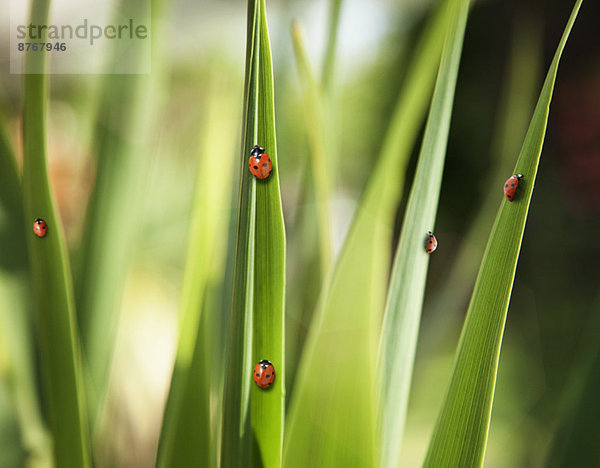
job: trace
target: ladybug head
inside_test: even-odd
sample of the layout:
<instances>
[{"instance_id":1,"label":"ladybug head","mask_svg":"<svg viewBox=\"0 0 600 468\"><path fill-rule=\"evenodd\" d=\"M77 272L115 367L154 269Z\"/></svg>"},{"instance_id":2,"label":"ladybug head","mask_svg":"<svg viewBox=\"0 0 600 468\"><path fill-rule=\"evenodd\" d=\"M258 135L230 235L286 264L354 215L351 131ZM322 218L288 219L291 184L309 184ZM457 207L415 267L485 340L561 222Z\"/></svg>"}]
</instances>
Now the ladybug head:
<instances>
[{"instance_id":1,"label":"ladybug head","mask_svg":"<svg viewBox=\"0 0 600 468\"><path fill-rule=\"evenodd\" d=\"M34 222L37 224L39 224L43 223L43 220L40 218L36 218Z\"/></svg>"},{"instance_id":2,"label":"ladybug head","mask_svg":"<svg viewBox=\"0 0 600 468\"><path fill-rule=\"evenodd\" d=\"M516 174L513 176L520 180L521 179L524 177L523 174L517 173L519 174Z\"/></svg>"},{"instance_id":3,"label":"ladybug head","mask_svg":"<svg viewBox=\"0 0 600 468\"><path fill-rule=\"evenodd\" d=\"M433 237L433 233L430 231L428 231L428 237Z\"/></svg>"},{"instance_id":4,"label":"ladybug head","mask_svg":"<svg viewBox=\"0 0 600 468\"><path fill-rule=\"evenodd\" d=\"M251 155L253 155L255 156L263 154L265 152L263 148L261 146L257 145L255 145L252 150Z\"/></svg>"}]
</instances>

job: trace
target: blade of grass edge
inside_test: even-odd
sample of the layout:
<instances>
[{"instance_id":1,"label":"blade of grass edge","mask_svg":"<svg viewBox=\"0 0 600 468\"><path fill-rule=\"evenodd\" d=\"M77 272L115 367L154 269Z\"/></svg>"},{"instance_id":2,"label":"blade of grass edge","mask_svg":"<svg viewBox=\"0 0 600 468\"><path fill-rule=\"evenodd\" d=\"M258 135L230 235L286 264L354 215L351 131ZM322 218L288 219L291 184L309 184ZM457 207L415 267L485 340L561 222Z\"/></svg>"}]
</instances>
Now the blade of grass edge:
<instances>
[{"instance_id":1,"label":"blade of grass edge","mask_svg":"<svg viewBox=\"0 0 600 468\"><path fill-rule=\"evenodd\" d=\"M244 136L241 157L242 165L231 322L223 417L222 463L225 467L245 465L251 459L253 464L269 467L280 467L283 436L284 400L285 391L284 344L285 235L279 188L275 124L272 62L264 0L248 0L248 45L246 75ZM248 153L256 143L263 147L273 162L273 173L268 179L258 180L247 170ZM266 391L251 383L252 366L263 358L272 361L278 375L272 386Z\"/></svg>"},{"instance_id":2,"label":"blade of grass edge","mask_svg":"<svg viewBox=\"0 0 600 468\"><path fill-rule=\"evenodd\" d=\"M436 423L424 464L425 467L451 466L472 467L482 466L489 429L501 345L509 302L521 244L546 130L549 109L560 58L582 2L578 0L574 7L547 75L514 171L525 175L519 185L519 193L514 202L502 201L484 255L471 300L455 358L454 368L448 390Z\"/></svg>"},{"instance_id":3,"label":"blade of grass edge","mask_svg":"<svg viewBox=\"0 0 600 468\"><path fill-rule=\"evenodd\" d=\"M24 151L23 180L26 224L39 217L45 219L48 225L48 234L40 239L27 229L28 244L35 300L35 317L41 362L41 370L46 412L53 438L55 459L57 466L68 468L87 468L90 464L89 439L81 375L81 361L77 339L72 282L62 228L50 191L46 158L46 119L47 85L46 74L24 74L24 84L23 147ZM31 24L48 24L49 0L34 0L32 4ZM33 53L26 55L26 70L46 70L45 54Z\"/></svg>"},{"instance_id":4,"label":"blade of grass edge","mask_svg":"<svg viewBox=\"0 0 600 468\"><path fill-rule=\"evenodd\" d=\"M203 307L209 292L210 282L223 280L215 277L214 269L221 270L220 266L225 262L225 244L222 240L229 224L230 192L232 183L234 140L230 138L232 125L235 121L231 111L236 108L232 101L233 93L229 93L212 78L210 90L206 95L208 100L200 145L200 154L193 209L189 231L189 241L182 290L178 346L168 399L164 412L157 457L157 467L182 466L201 463L206 466L216 466L217 456L213 449L218 446L209 412L211 380L215 377L210 368L212 346L207 342L215 334L203 329L213 322L201 318L204 313L216 313L213 309ZM206 167L210 165L216 149L222 156L219 160L220 170L224 177L206 179Z\"/></svg>"},{"instance_id":5,"label":"blade of grass edge","mask_svg":"<svg viewBox=\"0 0 600 468\"><path fill-rule=\"evenodd\" d=\"M438 75L414 180L407 206L394 263L383 323L378 359L379 399L379 425L381 441L382 466L398 466L408 402L429 258L424 248L424 241L428 231L433 231L437 211L456 83L469 7L469 0L453 0L448 3L448 26Z\"/></svg>"},{"instance_id":6,"label":"blade of grass edge","mask_svg":"<svg viewBox=\"0 0 600 468\"><path fill-rule=\"evenodd\" d=\"M445 9L440 9L430 21L416 49L376 166L365 190L340 257L334 271L331 289L323 291L305 350L287 424L284 457L286 467L321 466L374 466L374 391L367 386L357 389L354 383L357 365L367 373L375 359L377 333L384 304L389 264L387 260L392 234L395 212L402 190L405 170L412 148L425 115L439 63L446 25ZM337 362L327 373L316 380L308 372L317 366L325 355ZM325 434L319 427L334 427ZM368 454L353 456L364 449ZM334 442L342 437L346 439L340 444ZM372 378L365 377L364 382L373 382ZM350 397L341 397L344 392L349 392Z\"/></svg>"}]
</instances>

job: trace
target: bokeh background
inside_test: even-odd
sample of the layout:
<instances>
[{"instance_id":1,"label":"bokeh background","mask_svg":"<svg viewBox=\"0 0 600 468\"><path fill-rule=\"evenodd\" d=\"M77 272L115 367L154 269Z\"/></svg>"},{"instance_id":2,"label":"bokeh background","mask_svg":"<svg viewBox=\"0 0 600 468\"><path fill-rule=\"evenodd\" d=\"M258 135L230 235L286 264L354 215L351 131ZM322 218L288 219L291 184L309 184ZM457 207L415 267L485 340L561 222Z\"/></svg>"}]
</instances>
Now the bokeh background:
<instances>
[{"instance_id":1,"label":"bokeh background","mask_svg":"<svg viewBox=\"0 0 600 468\"><path fill-rule=\"evenodd\" d=\"M119 305L121 311L104 428L97 441L109 466L151 467L174 356L181 285L195 186L204 178L221 178L231 184L231 206L237 195L236 170L220 171L222 159L239 157L245 48L246 4L242 0L216 1L169 0L154 21L160 30L160 58L153 61L153 75L160 76L151 92L158 102L148 147L137 161L144 175L124 197L138 197L134 240ZM573 397L579 373L588 368L600 346L599 245L596 238L600 230L600 45L598 38L600 3L585 0L561 61L543 153L516 275L502 351L486 463L490 467L546 466L548 451L580 397ZM502 194L501 187L491 183L502 160L510 174L544 76L571 9L573 2L533 0L523 1L480 0L473 5L466 31L436 229L440 246L431 261L403 454L407 468L421 464L441 401L481 255ZM333 245L339 253L357 202L381 146L413 46L430 10L431 2L378 0L374 1L346 0L342 4L333 89L337 143L342 161L333 196ZM316 302L319 286L301 278L305 265L298 254L311 246L299 229L299 203L319 203L302 196L303 170L308 151L304 104L290 36L291 20L300 21L314 72L318 75L326 41L329 1L267 1L274 64L280 181L288 241L288 340L306 335L305 301ZM95 181L94 134L102 97L103 75L52 75L48 123L49 162L53 188L63 221L75 274L80 270L86 207ZM25 246L21 235L11 230L10 208L0 203L0 281L20 306L27 310ZM0 106L19 158L21 149L22 76L9 74L8 1L0 4ZM10 392L0 380L0 467L20 466L24 456ZM210 106L218 106L228 140L208 159L200 157ZM217 284L219 301L215 305L223 332L215 347L222 350L228 315L228 298L231 258L221 266L225 286ZM600 414L599 404L591 399L587 408L588 415ZM236 215L234 207L222 206L232 221ZM397 233L402 219L404 200L398 210ZM407 182L416 165L413 157ZM507 111L508 95L515 100ZM0 378L3 360L0 340ZM11 301L0 305L8 311Z\"/></svg>"}]
</instances>

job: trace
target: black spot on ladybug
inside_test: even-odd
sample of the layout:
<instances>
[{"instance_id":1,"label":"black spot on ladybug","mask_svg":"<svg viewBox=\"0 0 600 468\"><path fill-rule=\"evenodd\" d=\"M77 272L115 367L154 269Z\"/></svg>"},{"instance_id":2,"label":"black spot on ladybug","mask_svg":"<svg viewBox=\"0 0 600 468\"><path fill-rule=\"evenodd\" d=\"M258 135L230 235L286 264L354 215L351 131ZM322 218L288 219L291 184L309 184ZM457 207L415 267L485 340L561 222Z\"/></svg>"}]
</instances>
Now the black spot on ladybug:
<instances>
[{"instance_id":1,"label":"black spot on ladybug","mask_svg":"<svg viewBox=\"0 0 600 468\"><path fill-rule=\"evenodd\" d=\"M505 184L505 187L508 187L508 184Z\"/></svg>"},{"instance_id":2,"label":"black spot on ladybug","mask_svg":"<svg viewBox=\"0 0 600 468\"><path fill-rule=\"evenodd\" d=\"M266 376L266 378L270 378L270 374L266 374L265 378Z\"/></svg>"},{"instance_id":3,"label":"black spot on ladybug","mask_svg":"<svg viewBox=\"0 0 600 468\"><path fill-rule=\"evenodd\" d=\"M512 183L511 186L512 187L516 184Z\"/></svg>"},{"instance_id":4,"label":"black spot on ladybug","mask_svg":"<svg viewBox=\"0 0 600 468\"><path fill-rule=\"evenodd\" d=\"M263 167L266 167L267 165L267 163L263 163Z\"/></svg>"},{"instance_id":5,"label":"black spot on ladybug","mask_svg":"<svg viewBox=\"0 0 600 468\"><path fill-rule=\"evenodd\" d=\"M254 169L258 169L258 165L257 167L255 164Z\"/></svg>"},{"instance_id":6,"label":"black spot on ladybug","mask_svg":"<svg viewBox=\"0 0 600 468\"><path fill-rule=\"evenodd\" d=\"M256 377L260 377L260 374L258 373L257 372Z\"/></svg>"}]
</instances>

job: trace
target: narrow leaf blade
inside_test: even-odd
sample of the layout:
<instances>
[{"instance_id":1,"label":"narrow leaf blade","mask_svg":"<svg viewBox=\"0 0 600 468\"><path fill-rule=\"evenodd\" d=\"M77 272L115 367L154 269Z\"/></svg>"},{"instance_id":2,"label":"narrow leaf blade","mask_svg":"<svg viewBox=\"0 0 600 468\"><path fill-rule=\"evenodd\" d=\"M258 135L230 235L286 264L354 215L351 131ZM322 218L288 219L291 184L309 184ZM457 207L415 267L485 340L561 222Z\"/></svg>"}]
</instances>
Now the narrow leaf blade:
<instances>
[{"instance_id":1,"label":"narrow leaf blade","mask_svg":"<svg viewBox=\"0 0 600 468\"><path fill-rule=\"evenodd\" d=\"M417 49L402 90L375 169L369 180L332 278L330 289L324 289L305 349L287 424L284 458L285 467L326 466L375 466L377 457L374 432L375 426L374 372L378 330L385 299L385 289L389 267L388 259L395 213L402 190L405 169L419 129L423 121L438 66L445 30L445 21L438 15L427 29ZM316 379L311 370L322 368L323 356L327 356L328 370ZM360 385L357 385L357 369L360 369Z\"/></svg>"},{"instance_id":2,"label":"narrow leaf blade","mask_svg":"<svg viewBox=\"0 0 600 468\"><path fill-rule=\"evenodd\" d=\"M264 0L249 0L249 19L244 136L241 154L241 179L236 252L229 352L225 385L223 436L221 459L223 466L242 466L252 459L253 463L268 467L280 467L283 430L285 384L284 339L285 236L279 186L275 123L272 62ZM261 145L272 160L273 168L271 176L262 180L255 178L248 170L249 154L254 145ZM267 390L259 388L252 380L252 371L256 363L264 359L271 361L276 371L276 380Z\"/></svg>"},{"instance_id":3,"label":"narrow leaf blade","mask_svg":"<svg viewBox=\"0 0 600 468\"><path fill-rule=\"evenodd\" d=\"M424 246L427 232L433 231L441 186L454 94L469 6L469 0L452 0L445 5L448 24L440 66L415 176L408 203L394 263L383 324L378 360L379 372L380 435L382 442L382 466L396 466L399 462L400 450L406 415L429 258Z\"/></svg>"},{"instance_id":4,"label":"narrow leaf blade","mask_svg":"<svg viewBox=\"0 0 600 468\"><path fill-rule=\"evenodd\" d=\"M53 438L56 464L68 468L84 468L90 466L88 431L80 370L81 365L76 330L72 282L61 223L51 194L48 177L46 157L46 121L47 83L45 74L25 74L23 127L24 141L23 185L25 204L25 218L28 225L27 235L35 299L35 318L41 357L41 368L47 417ZM33 0L31 19L32 24L47 24L49 5L48 0ZM33 70L45 70L45 54L31 53L26 57L26 68ZM39 217L44 219L49 227L46 237L38 238L32 231L33 220Z\"/></svg>"},{"instance_id":5,"label":"narrow leaf blade","mask_svg":"<svg viewBox=\"0 0 600 468\"><path fill-rule=\"evenodd\" d=\"M560 58L582 2L577 0L559 44L545 81L514 171L525 175L518 187L518 195L513 202L502 200L486 249L469 307L458 348L449 388L435 427L424 465L428 467L447 466L482 466L489 428L501 345L509 302L521 244L545 135L550 104ZM501 187L497 187L500 197L502 196Z\"/></svg>"},{"instance_id":6,"label":"narrow leaf blade","mask_svg":"<svg viewBox=\"0 0 600 468\"><path fill-rule=\"evenodd\" d=\"M212 356L210 343L215 331L210 329L211 317L203 317L205 313L216 313L214 309L204 306L210 293L211 282L221 282L226 253L223 233L228 229L234 154L234 142L230 137L236 120L232 114L235 108L230 92L213 79L207 95L206 118L201 140L195 196L189 231L189 240L185 271L183 280L178 347L167 404L165 410L160 438L157 462L157 467L183 466L190 463L214 466L217 458L215 424L210 417L210 387L221 387L214 380L218 372L211 368L211 363L218 361ZM222 176L207 178L205 169L211 165L216 151L220 154L219 167Z\"/></svg>"}]
</instances>

